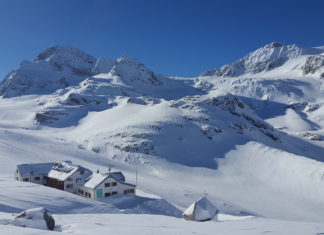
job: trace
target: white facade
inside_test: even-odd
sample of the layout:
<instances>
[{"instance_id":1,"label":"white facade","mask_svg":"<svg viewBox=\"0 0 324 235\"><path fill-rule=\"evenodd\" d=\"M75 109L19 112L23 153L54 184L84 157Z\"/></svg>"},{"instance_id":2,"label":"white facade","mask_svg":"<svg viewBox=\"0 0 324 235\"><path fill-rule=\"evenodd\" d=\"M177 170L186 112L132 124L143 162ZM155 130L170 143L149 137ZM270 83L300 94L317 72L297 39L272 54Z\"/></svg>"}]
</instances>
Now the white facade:
<instances>
[{"instance_id":1,"label":"white facade","mask_svg":"<svg viewBox=\"0 0 324 235\"><path fill-rule=\"evenodd\" d=\"M15 172L15 180L21 181L35 183L44 185L62 190L95 200L100 200L114 195L135 194L135 190L136 186L125 182L125 177L121 172L101 173L92 174L90 170L81 166L75 165L68 161L62 162L50 163L27 164L17 165L17 168Z\"/></svg>"},{"instance_id":2,"label":"white facade","mask_svg":"<svg viewBox=\"0 0 324 235\"><path fill-rule=\"evenodd\" d=\"M112 177L113 173L99 173L95 174L86 182L84 186L79 186L79 188L77 194L95 200L100 200L114 195L135 194L135 190L136 186L131 184L129 184L117 178Z\"/></svg>"},{"instance_id":3,"label":"white facade","mask_svg":"<svg viewBox=\"0 0 324 235\"><path fill-rule=\"evenodd\" d=\"M15 180L19 181L28 182L45 185L47 183L47 179L48 173L53 165L55 164L53 163L35 163L33 164L25 164L17 165L15 173Z\"/></svg>"},{"instance_id":4,"label":"white facade","mask_svg":"<svg viewBox=\"0 0 324 235\"><path fill-rule=\"evenodd\" d=\"M79 186L84 184L85 178L89 177L89 174L90 176L92 172L88 170L81 169L80 171L80 169L76 171L64 181L64 191L67 191L73 193L77 193Z\"/></svg>"}]
</instances>

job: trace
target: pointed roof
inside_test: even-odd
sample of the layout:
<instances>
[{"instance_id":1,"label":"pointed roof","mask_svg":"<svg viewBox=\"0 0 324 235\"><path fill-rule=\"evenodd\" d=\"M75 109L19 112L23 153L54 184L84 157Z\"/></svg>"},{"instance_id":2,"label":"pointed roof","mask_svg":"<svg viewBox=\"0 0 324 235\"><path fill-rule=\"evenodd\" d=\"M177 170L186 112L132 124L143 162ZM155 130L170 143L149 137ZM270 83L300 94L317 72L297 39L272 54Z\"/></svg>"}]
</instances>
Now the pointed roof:
<instances>
[{"instance_id":1,"label":"pointed roof","mask_svg":"<svg viewBox=\"0 0 324 235\"><path fill-rule=\"evenodd\" d=\"M92 175L84 185L84 186L89 188L94 189L100 185L103 181L110 177L111 178L122 184L130 186L135 187L135 185L131 184L125 182L125 176L121 173L123 172L112 172L108 173L96 173Z\"/></svg>"}]
</instances>

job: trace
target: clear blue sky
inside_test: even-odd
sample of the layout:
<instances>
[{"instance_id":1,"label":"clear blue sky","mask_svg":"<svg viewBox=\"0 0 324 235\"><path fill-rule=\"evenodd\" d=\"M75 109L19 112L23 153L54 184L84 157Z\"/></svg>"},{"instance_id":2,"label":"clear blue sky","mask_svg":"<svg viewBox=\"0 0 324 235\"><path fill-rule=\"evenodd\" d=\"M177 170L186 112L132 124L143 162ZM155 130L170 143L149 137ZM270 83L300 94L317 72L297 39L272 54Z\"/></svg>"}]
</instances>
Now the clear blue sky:
<instances>
[{"instance_id":1,"label":"clear blue sky","mask_svg":"<svg viewBox=\"0 0 324 235\"><path fill-rule=\"evenodd\" d=\"M126 53L141 60L147 67L160 74L183 76L199 75L202 71L234 61L249 52L270 42L295 43L304 47L324 45L324 0L309 0L305 1L293 0L226 0L220 1L212 0L73 0L0 0L0 79L11 70L18 67L22 60L32 60L42 49L59 44L77 47L97 57L116 58Z\"/></svg>"}]
</instances>

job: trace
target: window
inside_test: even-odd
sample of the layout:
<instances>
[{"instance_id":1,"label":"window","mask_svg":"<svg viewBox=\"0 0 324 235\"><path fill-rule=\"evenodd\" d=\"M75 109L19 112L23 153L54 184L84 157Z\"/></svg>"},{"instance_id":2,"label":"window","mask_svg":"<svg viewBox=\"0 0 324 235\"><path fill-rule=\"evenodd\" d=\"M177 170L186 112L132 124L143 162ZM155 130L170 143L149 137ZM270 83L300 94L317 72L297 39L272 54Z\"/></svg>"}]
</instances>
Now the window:
<instances>
[{"instance_id":1,"label":"window","mask_svg":"<svg viewBox=\"0 0 324 235\"><path fill-rule=\"evenodd\" d=\"M110 192L106 192L105 195L105 197L107 197L111 196L111 193Z\"/></svg>"},{"instance_id":2,"label":"window","mask_svg":"<svg viewBox=\"0 0 324 235\"><path fill-rule=\"evenodd\" d=\"M18 177L16 177L17 182L18 181Z\"/></svg>"},{"instance_id":3,"label":"window","mask_svg":"<svg viewBox=\"0 0 324 235\"><path fill-rule=\"evenodd\" d=\"M23 178L24 183L25 182L28 182L30 180L27 178Z\"/></svg>"},{"instance_id":4,"label":"window","mask_svg":"<svg viewBox=\"0 0 324 235\"><path fill-rule=\"evenodd\" d=\"M117 191L114 191L110 194L113 195L117 194Z\"/></svg>"},{"instance_id":5,"label":"window","mask_svg":"<svg viewBox=\"0 0 324 235\"><path fill-rule=\"evenodd\" d=\"M84 174L84 170L80 170L80 175L83 175Z\"/></svg>"},{"instance_id":6,"label":"window","mask_svg":"<svg viewBox=\"0 0 324 235\"><path fill-rule=\"evenodd\" d=\"M91 193L85 192L85 197L87 197L91 198Z\"/></svg>"},{"instance_id":7,"label":"window","mask_svg":"<svg viewBox=\"0 0 324 235\"><path fill-rule=\"evenodd\" d=\"M66 187L68 189L73 188L73 184L67 184Z\"/></svg>"},{"instance_id":8,"label":"window","mask_svg":"<svg viewBox=\"0 0 324 235\"><path fill-rule=\"evenodd\" d=\"M111 185L113 186L117 186L117 182L112 182Z\"/></svg>"},{"instance_id":9,"label":"window","mask_svg":"<svg viewBox=\"0 0 324 235\"><path fill-rule=\"evenodd\" d=\"M124 189L124 194L130 194L135 192L135 190L133 189L126 189L125 191Z\"/></svg>"},{"instance_id":10,"label":"window","mask_svg":"<svg viewBox=\"0 0 324 235\"><path fill-rule=\"evenodd\" d=\"M110 183L105 183L105 187L110 187Z\"/></svg>"},{"instance_id":11,"label":"window","mask_svg":"<svg viewBox=\"0 0 324 235\"><path fill-rule=\"evenodd\" d=\"M35 177L34 180L40 180L40 177Z\"/></svg>"},{"instance_id":12,"label":"window","mask_svg":"<svg viewBox=\"0 0 324 235\"><path fill-rule=\"evenodd\" d=\"M80 189L78 189L78 193L82 195L84 194L84 191Z\"/></svg>"}]
</instances>

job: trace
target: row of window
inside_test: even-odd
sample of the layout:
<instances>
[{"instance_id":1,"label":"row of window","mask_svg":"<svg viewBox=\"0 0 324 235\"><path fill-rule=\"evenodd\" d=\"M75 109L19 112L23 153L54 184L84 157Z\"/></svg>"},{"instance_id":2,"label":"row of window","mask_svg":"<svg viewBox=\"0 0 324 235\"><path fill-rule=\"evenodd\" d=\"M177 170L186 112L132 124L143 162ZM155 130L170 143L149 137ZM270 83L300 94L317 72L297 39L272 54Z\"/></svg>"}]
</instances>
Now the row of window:
<instances>
[{"instance_id":1,"label":"row of window","mask_svg":"<svg viewBox=\"0 0 324 235\"><path fill-rule=\"evenodd\" d=\"M105 187L110 187L117 186L117 182L113 182L109 183L105 183Z\"/></svg>"},{"instance_id":2,"label":"row of window","mask_svg":"<svg viewBox=\"0 0 324 235\"><path fill-rule=\"evenodd\" d=\"M73 188L73 184L67 184L66 187L68 189Z\"/></svg>"},{"instance_id":3,"label":"row of window","mask_svg":"<svg viewBox=\"0 0 324 235\"><path fill-rule=\"evenodd\" d=\"M24 183L25 182L29 182L29 178L23 178ZM40 180L40 177L34 177L35 182L36 181ZM18 181L18 178L17 179Z\"/></svg>"},{"instance_id":4,"label":"row of window","mask_svg":"<svg viewBox=\"0 0 324 235\"><path fill-rule=\"evenodd\" d=\"M133 189L126 189L125 191L124 189L124 194L132 194L136 191Z\"/></svg>"},{"instance_id":5,"label":"row of window","mask_svg":"<svg viewBox=\"0 0 324 235\"><path fill-rule=\"evenodd\" d=\"M115 195L119 192L115 191L112 191L114 192L109 193L111 192L106 192L105 195L105 197L109 197L110 196Z\"/></svg>"}]
</instances>

